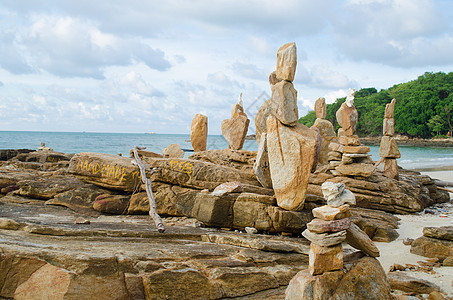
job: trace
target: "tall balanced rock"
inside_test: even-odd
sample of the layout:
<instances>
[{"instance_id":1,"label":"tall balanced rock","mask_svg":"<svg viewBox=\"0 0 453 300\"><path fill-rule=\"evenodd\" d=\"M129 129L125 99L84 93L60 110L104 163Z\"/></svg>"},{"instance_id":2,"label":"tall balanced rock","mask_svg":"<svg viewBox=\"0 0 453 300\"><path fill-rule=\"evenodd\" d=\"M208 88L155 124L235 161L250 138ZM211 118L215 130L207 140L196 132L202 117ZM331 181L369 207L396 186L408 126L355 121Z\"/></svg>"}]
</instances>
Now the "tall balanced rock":
<instances>
[{"instance_id":1,"label":"tall balanced rock","mask_svg":"<svg viewBox=\"0 0 453 300\"><path fill-rule=\"evenodd\" d=\"M394 131L394 120L393 116L396 99L392 99L391 103L387 104L385 109L385 113L383 123L383 136L381 140L379 154L381 158L381 162L384 161L383 175L389 178L394 179L398 179L398 168L397 164L396 159L401 157L398 147L395 140L393 139Z\"/></svg>"},{"instance_id":2,"label":"tall balanced rock","mask_svg":"<svg viewBox=\"0 0 453 300\"><path fill-rule=\"evenodd\" d=\"M315 110L317 118L313 126L311 127L316 127L319 131L322 138L318 164L324 165L328 163L329 146L331 142L336 142L337 139L334 128L331 122L325 119L326 115L326 104L324 98L318 98L315 103Z\"/></svg>"},{"instance_id":3,"label":"tall balanced rock","mask_svg":"<svg viewBox=\"0 0 453 300\"><path fill-rule=\"evenodd\" d=\"M298 211L303 209L309 178L315 158L315 151L317 140L317 133L302 124L296 124L296 126L286 126L279 121L276 117L271 115L267 120L267 145L271 179L278 206L287 210Z\"/></svg>"},{"instance_id":4,"label":"tall balanced rock","mask_svg":"<svg viewBox=\"0 0 453 300\"><path fill-rule=\"evenodd\" d=\"M257 179L263 186L268 187L273 186L278 206L286 210L299 211L303 209L310 175L313 165L317 164L318 154L317 150L320 146L320 141L316 132L303 125L298 123L297 93L292 83L295 74L297 62L296 47L294 43L290 43L281 47L277 53L277 69L269 75L272 92L272 98L262 105L255 119L255 123L257 130L257 140L259 145L257 159L254 168Z\"/></svg>"},{"instance_id":5,"label":"tall balanced rock","mask_svg":"<svg viewBox=\"0 0 453 300\"><path fill-rule=\"evenodd\" d=\"M241 93L238 100L238 103L234 105L232 109L231 118L222 121L221 126L222 133L229 145L229 149L237 150L241 150L247 133L250 120L249 120L244 112L242 101L242 93Z\"/></svg>"},{"instance_id":6,"label":"tall balanced rock","mask_svg":"<svg viewBox=\"0 0 453 300\"><path fill-rule=\"evenodd\" d=\"M201 114L197 114L192 121L190 139L191 137L191 143L195 152L204 151L206 150L207 146L208 123L208 117Z\"/></svg>"},{"instance_id":7,"label":"tall balanced rock","mask_svg":"<svg viewBox=\"0 0 453 300\"><path fill-rule=\"evenodd\" d=\"M358 118L358 113L354 105L354 97L355 89L349 89L348 94L346 101L342 104L340 108L336 114L336 118L338 122L342 128L345 136L352 136L355 134Z\"/></svg>"},{"instance_id":8,"label":"tall balanced rock","mask_svg":"<svg viewBox=\"0 0 453 300\"><path fill-rule=\"evenodd\" d=\"M294 88L292 82L294 79L297 63L297 53L295 43L287 43L278 50L277 55L276 77L274 81L272 74L271 73L270 80L272 93L271 102L271 112L284 124L290 126L295 126L299 118L298 116L297 99L297 92Z\"/></svg>"}]
</instances>

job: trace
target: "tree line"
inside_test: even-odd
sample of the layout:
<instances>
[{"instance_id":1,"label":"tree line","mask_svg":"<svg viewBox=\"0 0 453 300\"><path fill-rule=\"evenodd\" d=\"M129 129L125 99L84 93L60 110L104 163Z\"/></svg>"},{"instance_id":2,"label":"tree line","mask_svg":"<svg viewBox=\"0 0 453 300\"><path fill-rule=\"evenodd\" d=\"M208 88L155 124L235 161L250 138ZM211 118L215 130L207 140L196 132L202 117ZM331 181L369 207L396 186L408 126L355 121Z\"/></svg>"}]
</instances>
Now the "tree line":
<instances>
[{"instance_id":1,"label":"tree line","mask_svg":"<svg viewBox=\"0 0 453 300\"><path fill-rule=\"evenodd\" d=\"M367 136L382 136L383 119L386 105L395 97L396 103L394 112L395 126L395 133L411 137L430 138L437 136L452 136L453 126L452 114L453 110L453 72L446 74L442 72L435 73L427 72L415 80L395 85L389 88L378 91L374 88L363 88L355 93L354 104L358 112L359 117L357 127L357 134L362 137ZM333 104L327 104L327 114L326 119L332 122L336 130L339 128L335 115L346 98L338 98ZM310 111L307 115L299 119L299 122L308 126L312 126L316 118L315 111Z\"/></svg>"}]
</instances>

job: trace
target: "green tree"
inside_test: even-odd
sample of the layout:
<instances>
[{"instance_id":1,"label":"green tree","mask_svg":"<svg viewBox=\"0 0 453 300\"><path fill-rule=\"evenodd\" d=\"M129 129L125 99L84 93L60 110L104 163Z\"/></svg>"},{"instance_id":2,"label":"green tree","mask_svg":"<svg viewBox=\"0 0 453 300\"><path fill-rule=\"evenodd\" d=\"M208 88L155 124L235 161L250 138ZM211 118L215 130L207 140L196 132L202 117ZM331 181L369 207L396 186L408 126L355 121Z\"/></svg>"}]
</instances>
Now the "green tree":
<instances>
[{"instance_id":1,"label":"green tree","mask_svg":"<svg viewBox=\"0 0 453 300\"><path fill-rule=\"evenodd\" d=\"M429 120L427 124L430 129L434 132L435 132L437 136L439 136L441 130L443 126L444 128L444 121L440 115L435 115Z\"/></svg>"},{"instance_id":2,"label":"green tree","mask_svg":"<svg viewBox=\"0 0 453 300\"><path fill-rule=\"evenodd\" d=\"M300 118L298 122L307 126L310 127L313 125L316 119L316 112L314 111L309 111L305 116Z\"/></svg>"}]
</instances>

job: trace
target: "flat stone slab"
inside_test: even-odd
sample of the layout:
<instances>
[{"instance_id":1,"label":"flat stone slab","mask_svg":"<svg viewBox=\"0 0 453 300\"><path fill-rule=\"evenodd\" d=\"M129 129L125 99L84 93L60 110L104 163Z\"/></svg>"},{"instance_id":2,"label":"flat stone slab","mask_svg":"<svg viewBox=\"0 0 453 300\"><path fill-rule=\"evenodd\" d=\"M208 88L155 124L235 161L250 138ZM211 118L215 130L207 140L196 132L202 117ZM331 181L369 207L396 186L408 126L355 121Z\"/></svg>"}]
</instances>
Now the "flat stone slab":
<instances>
[{"instance_id":1,"label":"flat stone slab","mask_svg":"<svg viewBox=\"0 0 453 300\"><path fill-rule=\"evenodd\" d=\"M279 237L249 234L197 227L195 219L183 218L164 218L165 233L158 233L148 216L108 216L90 217L76 213L66 208L41 204L37 200L33 204L5 203L0 200L0 298L35 297L47 294L56 295L77 295L82 299L97 299L98 295L108 295L110 299L126 299L129 294L136 298L145 298L145 292L148 297L159 299L170 296L176 299L189 295L193 298L219 299L225 297L237 297L270 291L281 286L285 286L298 271L308 267L307 245L299 238ZM76 224L76 219L82 217L89 220L89 224ZM243 244L225 242L234 238ZM212 241L203 237L217 237ZM48 285L55 280L60 284ZM19 276L5 276L13 273Z\"/></svg>"}]
</instances>

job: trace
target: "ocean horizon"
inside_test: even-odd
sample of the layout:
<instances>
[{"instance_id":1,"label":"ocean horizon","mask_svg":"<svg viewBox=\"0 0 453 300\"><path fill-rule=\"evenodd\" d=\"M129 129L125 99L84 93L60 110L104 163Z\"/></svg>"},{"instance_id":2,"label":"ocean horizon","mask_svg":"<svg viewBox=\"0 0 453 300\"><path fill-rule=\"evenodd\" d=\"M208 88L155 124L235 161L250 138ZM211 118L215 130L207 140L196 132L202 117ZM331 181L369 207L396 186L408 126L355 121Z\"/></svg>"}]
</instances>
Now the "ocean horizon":
<instances>
[{"instance_id":1,"label":"ocean horizon","mask_svg":"<svg viewBox=\"0 0 453 300\"><path fill-rule=\"evenodd\" d=\"M192 146L190 142L190 134L170 134L148 133L113 133L91 132L54 132L32 131L0 131L0 149L29 149L36 150L42 142L55 151L67 153L94 152L112 154L121 154L128 157L131 149L135 146L144 147L148 150L162 154L162 150L171 144L179 144L182 149L186 151L186 158L192 153ZM453 148L419 147L399 146L401 157L398 161L398 165L407 169L434 168L449 166L453 166ZM208 135L207 150L216 150L228 148L228 144L222 135ZM258 146L256 140L245 140L243 150L257 151ZM380 159L379 154L379 146L370 146L370 150L371 158L376 161Z\"/></svg>"}]
</instances>

